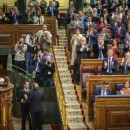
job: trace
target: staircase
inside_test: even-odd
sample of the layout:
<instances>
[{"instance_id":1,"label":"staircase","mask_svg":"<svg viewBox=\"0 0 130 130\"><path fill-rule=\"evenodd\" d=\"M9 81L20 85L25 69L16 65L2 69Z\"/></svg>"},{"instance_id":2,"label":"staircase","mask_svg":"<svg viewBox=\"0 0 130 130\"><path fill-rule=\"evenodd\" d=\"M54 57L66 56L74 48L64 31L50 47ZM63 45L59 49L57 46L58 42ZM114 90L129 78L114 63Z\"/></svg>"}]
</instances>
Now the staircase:
<instances>
[{"instance_id":1,"label":"staircase","mask_svg":"<svg viewBox=\"0 0 130 130\"><path fill-rule=\"evenodd\" d=\"M60 35L59 41L59 45L57 46L53 46L53 50L55 58L55 63L57 66L57 70L59 75L61 87L64 97L66 118L66 125L68 126L63 128L66 130L85 130L89 129L86 124L85 122L85 118L86 119L84 115L83 106L79 99L80 98L78 94L77 87L73 85L71 75L71 73L68 66L68 60L66 56L66 49L65 49L67 45L67 39L65 30L61 29L60 31L59 29L59 37ZM61 108L62 110L62 107ZM63 112L62 113L63 115Z\"/></svg>"}]
</instances>

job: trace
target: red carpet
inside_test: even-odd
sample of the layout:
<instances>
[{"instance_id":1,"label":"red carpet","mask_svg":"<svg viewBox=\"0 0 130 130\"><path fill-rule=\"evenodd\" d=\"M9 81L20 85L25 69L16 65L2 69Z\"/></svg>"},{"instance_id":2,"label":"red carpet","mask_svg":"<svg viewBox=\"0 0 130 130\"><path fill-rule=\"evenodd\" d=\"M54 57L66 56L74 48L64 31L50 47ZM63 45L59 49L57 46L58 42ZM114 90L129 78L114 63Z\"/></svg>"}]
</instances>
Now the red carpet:
<instances>
[{"instance_id":1,"label":"red carpet","mask_svg":"<svg viewBox=\"0 0 130 130\"><path fill-rule=\"evenodd\" d=\"M61 127L61 125L51 125L52 130L62 130Z\"/></svg>"}]
</instances>

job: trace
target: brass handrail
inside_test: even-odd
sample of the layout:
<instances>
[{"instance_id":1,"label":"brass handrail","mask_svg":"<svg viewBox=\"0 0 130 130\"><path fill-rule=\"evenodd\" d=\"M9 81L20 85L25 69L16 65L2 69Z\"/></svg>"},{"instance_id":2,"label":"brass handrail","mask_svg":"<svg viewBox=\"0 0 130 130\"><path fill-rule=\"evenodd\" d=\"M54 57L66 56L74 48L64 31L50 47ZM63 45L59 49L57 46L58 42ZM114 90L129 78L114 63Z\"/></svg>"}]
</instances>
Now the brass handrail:
<instances>
[{"instance_id":1,"label":"brass handrail","mask_svg":"<svg viewBox=\"0 0 130 130\"><path fill-rule=\"evenodd\" d=\"M31 78L32 82L34 82L32 75L32 74L29 73L23 69L19 67L9 63L9 66L15 67L16 68L27 74L28 77ZM6 69L11 70L9 68Z\"/></svg>"},{"instance_id":2,"label":"brass handrail","mask_svg":"<svg viewBox=\"0 0 130 130\"><path fill-rule=\"evenodd\" d=\"M55 80L55 84L57 96L59 105L60 111L61 116L64 129L64 130L68 130L67 126L67 122L66 109L66 105L65 98L63 90L62 85L60 78L60 77L57 64L55 54L52 46L52 52L54 56L55 69L56 69L54 78Z\"/></svg>"}]
</instances>

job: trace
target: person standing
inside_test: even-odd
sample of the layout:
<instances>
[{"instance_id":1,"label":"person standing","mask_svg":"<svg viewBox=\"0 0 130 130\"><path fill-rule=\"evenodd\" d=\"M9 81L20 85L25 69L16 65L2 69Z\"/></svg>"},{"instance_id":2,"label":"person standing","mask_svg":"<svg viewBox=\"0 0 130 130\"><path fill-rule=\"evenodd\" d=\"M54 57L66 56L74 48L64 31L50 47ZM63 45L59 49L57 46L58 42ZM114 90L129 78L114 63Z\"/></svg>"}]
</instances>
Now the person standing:
<instances>
[{"instance_id":1,"label":"person standing","mask_svg":"<svg viewBox=\"0 0 130 130\"><path fill-rule=\"evenodd\" d=\"M41 118L42 112L42 101L44 100L44 96L42 91L40 90L39 89L39 85L37 83L33 83L32 87L33 89L30 95L30 97L29 97L26 95L27 100L30 104L29 110L31 114L32 124L32 130L42 130L42 116Z\"/></svg>"},{"instance_id":2,"label":"person standing","mask_svg":"<svg viewBox=\"0 0 130 130\"><path fill-rule=\"evenodd\" d=\"M21 105L21 109L22 121L22 126L21 130L26 130L26 120L28 116L29 124L29 130L32 130L31 119L29 112L29 102L28 104L26 96L28 96L28 98L31 91L29 88L29 82L27 81L25 81L23 85L23 89L20 90L18 94L18 101L19 101Z\"/></svg>"}]
</instances>

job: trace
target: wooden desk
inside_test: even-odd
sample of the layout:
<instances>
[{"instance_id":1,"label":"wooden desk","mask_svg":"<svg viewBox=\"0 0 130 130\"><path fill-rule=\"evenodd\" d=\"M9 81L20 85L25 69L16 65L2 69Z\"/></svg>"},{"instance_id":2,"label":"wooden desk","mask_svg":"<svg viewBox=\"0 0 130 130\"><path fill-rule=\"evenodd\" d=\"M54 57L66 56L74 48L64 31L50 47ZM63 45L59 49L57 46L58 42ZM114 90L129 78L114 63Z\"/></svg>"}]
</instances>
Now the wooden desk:
<instances>
[{"instance_id":1,"label":"wooden desk","mask_svg":"<svg viewBox=\"0 0 130 130\"><path fill-rule=\"evenodd\" d=\"M36 31L42 30L42 25L28 24L20 24L16 25L10 24L11 25L5 24L1 25L0 26L0 48L4 48L8 47L12 48L16 44L19 39L20 35L21 35L25 36L29 34L33 31L38 32ZM52 41L55 46L56 42L56 22L55 17L45 17L45 22L47 23L48 27L48 31L50 31L52 35Z\"/></svg>"},{"instance_id":2,"label":"wooden desk","mask_svg":"<svg viewBox=\"0 0 130 130\"><path fill-rule=\"evenodd\" d=\"M94 91L95 87L95 85L101 85L103 81L108 80L110 84L111 85L109 85L112 90L115 91L115 87L117 83L125 83L123 82L130 79L130 75L112 75L114 76L108 75L90 75L89 77L88 75L88 80L86 84L87 88L87 97L86 99L88 107L87 112L88 110L88 117L94 116L94 110L93 105L91 99L91 97Z\"/></svg>"},{"instance_id":3,"label":"wooden desk","mask_svg":"<svg viewBox=\"0 0 130 130\"><path fill-rule=\"evenodd\" d=\"M130 130L130 96L108 96L106 97L100 96L96 98L95 107L95 130Z\"/></svg>"},{"instance_id":4,"label":"wooden desk","mask_svg":"<svg viewBox=\"0 0 130 130\"><path fill-rule=\"evenodd\" d=\"M4 83L0 84L0 130L14 130L12 118L12 95L13 97L12 93L12 90L14 86L12 85L14 84L12 84L6 80Z\"/></svg>"}]
</instances>

